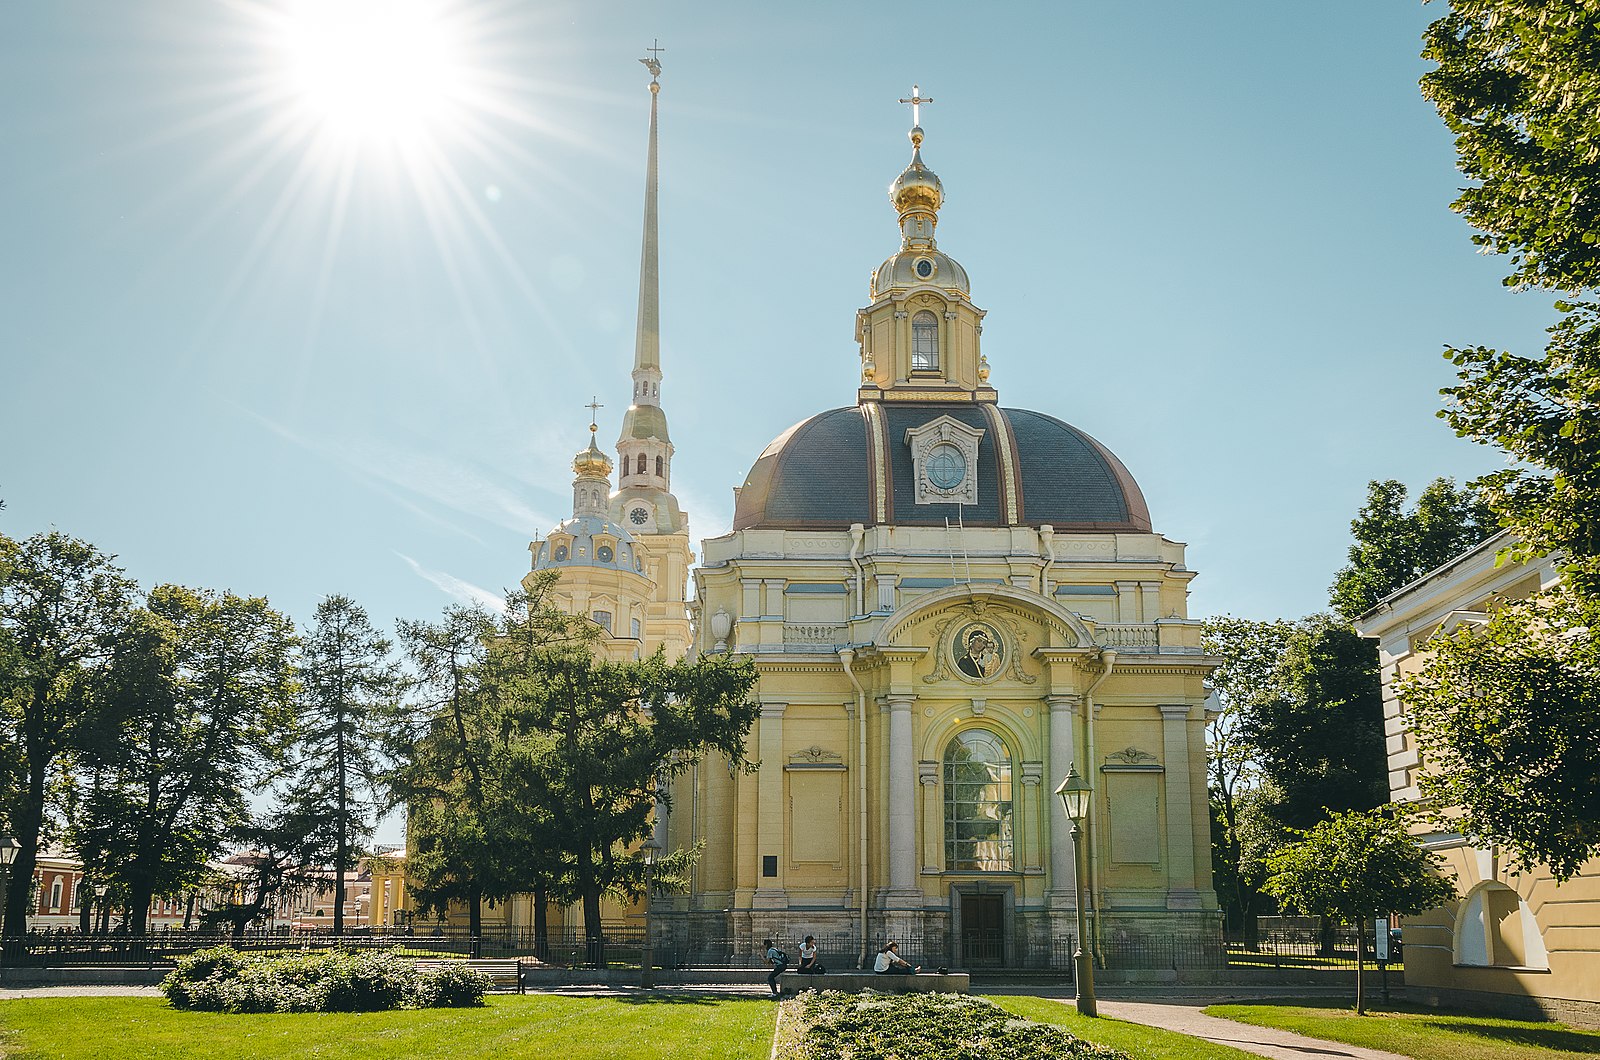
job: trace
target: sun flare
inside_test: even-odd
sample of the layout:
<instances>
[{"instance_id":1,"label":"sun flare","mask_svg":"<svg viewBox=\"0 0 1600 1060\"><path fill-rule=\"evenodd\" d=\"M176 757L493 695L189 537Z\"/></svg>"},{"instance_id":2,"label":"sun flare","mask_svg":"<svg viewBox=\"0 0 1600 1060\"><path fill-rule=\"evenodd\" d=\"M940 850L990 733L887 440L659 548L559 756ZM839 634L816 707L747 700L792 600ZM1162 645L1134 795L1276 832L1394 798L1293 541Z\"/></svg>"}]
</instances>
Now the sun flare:
<instances>
[{"instance_id":1,"label":"sun flare","mask_svg":"<svg viewBox=\"0 0 1600 1060\"><path fill-rule=\"evenodd\" d=\"M282 44L290 88L306 116L340 139L403 143L430 136L445 125L464 88L463 59L449 12L436 0L301 0L290 7L282 24Z\"/></svg>"}]
</instances>

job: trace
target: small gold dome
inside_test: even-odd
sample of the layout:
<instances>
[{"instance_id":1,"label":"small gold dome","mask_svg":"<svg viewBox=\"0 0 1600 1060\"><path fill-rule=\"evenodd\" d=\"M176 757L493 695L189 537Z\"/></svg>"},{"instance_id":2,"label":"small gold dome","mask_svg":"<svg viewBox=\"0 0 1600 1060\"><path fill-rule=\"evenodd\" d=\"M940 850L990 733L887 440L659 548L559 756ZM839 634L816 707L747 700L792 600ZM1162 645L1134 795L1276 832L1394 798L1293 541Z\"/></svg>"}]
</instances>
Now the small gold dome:
<instances>
[{"instance_id":1,"label":"small gold dome","mask_svg":"<svg viewBox=\"0 0 1600 1060\"><path fill-rule=\"evenodd\" d=\"M911 130L910 135L914 150L911 162L889 188L890 197L900 215L916 211L937 212L943 201L942 185L936 174L925 166L920 157L920 147L925 134L919 125Z\"/></svg>"},{"instance_id":2,"label":"small gold dome","mask_svg":"<svg viewBox=\"0 0 1600 1060\"><path fill-rule=\"evenodd\" d=\"M608 477L613 467L611 459L595 445L595 428L591 427L591 439L588 447L576 455L573 461L574 472L580 476Z\"/></svg>"}]
</instances>

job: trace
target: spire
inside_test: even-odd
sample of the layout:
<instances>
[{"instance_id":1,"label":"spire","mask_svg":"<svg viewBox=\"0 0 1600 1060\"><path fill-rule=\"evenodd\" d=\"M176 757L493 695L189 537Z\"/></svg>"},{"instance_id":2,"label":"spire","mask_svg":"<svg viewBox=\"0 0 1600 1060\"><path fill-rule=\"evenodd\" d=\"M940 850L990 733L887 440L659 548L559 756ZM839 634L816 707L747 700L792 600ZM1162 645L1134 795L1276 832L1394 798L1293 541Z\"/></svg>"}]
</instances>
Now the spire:
<instances>
[{"instance_id":1,"label":"spire","mask_svg":"<svg viewBox=\"0 0 1600 1060\"><path fill-rule=\"evenodd\" d=\"M661 408L660 389L661 380L659 322L658 213L658 108L661 66L659 55L663 50L658 43L647 49L650 57L639 60L651 74L649 88L651 99L635 357L632 400L624 417L617 445L620 490L646 491L660 500L670 498L670 465L672 450L665 413Z\"/></svg>"},{"instance_id":2,"label":"spire","mask_svg":"<svg viewBox=\"0 0 1600 1060\"><path fill-rule=\"evenodd\" d=\"M652 370L659 374L659 278L658 245L658 108L661 65L657 56L662 49L652 45L650 58L640 60L653 75L650 83L651 101L641 258L634 375L637 385L641 373ZM660 403L653 387L648 393L640 394L636 388L635 397L653 405Z\"/></svg>"}]
</instances>

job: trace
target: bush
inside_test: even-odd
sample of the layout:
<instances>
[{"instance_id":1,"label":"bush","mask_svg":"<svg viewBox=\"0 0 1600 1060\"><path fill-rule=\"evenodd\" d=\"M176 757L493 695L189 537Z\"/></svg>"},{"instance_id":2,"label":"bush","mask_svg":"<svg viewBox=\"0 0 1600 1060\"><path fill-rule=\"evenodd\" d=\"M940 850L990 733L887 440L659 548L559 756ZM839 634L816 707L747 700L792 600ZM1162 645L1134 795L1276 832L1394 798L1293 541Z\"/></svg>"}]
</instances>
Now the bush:
<instances>
[{"instance_id":1,"label":"bush","mask_svg":"<svg viewBox=\"0 0 1600 1060\"><path fill-rule=\"evenodd\" d=\"M1022 1019L985 1000L967 995L937 994L885 995L868 991L858 995L834 991L806 991L796 1000L799 1026L786 1035L776 1054L782 1060L844 1060L851 1057L895 1056L928 1060L965 1060L979 1056L996 1060L1129 1060L1126 1053L1077 1038L1061 1028Z\"/></svg>"},{"instance_id":2,"label":"bush","mask_svg":"<svg viewBox=\"0 0 1600 1060\"><path fill-rule=\"evenodd\" d=\"M233 1013L280 1012L354 1012L444 1006L480 1005L492 982L486 975L460 965L447 965L433 973L419 973L411 961L387 951L357 953L335 950L284 956L252 956L219 946L184 957L160 985L174 1007Z\"/></svg>"}]
</instances>

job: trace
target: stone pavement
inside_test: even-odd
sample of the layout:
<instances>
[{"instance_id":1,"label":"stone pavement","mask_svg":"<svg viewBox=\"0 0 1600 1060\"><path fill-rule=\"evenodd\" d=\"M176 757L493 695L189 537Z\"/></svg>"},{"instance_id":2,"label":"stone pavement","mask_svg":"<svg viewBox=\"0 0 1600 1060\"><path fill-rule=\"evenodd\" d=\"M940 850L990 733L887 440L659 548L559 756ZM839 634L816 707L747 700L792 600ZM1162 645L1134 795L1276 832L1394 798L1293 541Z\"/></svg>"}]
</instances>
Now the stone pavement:
<instances>
[{"instance_id":1,"label":"stone pavement","mask_svg":"<svg viewBox=\"0 0 1600 1060\"><path fill-rule=\"evenodd\" d=\"M1203 1004L1186 1001L1164 1003L1141 1001L1101 1000L1097 1004L1101 1015L1185 1034L1276 1060L1312 1060L1319 1057L1335 1060L1407 1060L1398 1054L1309 1037L1273 1028L1260 1027L1206 1015L1202 1012ZM1069 998L1063 1004L1073 1004Z\"/></svg>"}]
</instances>

